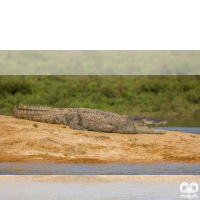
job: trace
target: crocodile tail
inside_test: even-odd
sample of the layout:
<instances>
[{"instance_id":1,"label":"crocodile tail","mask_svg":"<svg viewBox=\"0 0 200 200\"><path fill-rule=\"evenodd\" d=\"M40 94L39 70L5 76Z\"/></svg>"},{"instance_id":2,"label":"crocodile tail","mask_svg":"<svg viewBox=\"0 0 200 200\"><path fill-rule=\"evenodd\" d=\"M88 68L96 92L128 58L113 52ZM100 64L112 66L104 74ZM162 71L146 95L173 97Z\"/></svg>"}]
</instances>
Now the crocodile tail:
<instances>
[{"instance_id":1,"label":"crocodile tail","mask_svg":"<svg viewBox=\"0 0 200 200\"><path fill-rule=\"evenodd\" d=\"M17 107L15 106L11 111L13 115L17 118L26 119L36 121L40 121L47 122L49 117L51 117L51 115L49 115L49 111L52 109L45 107L41 107L27 106Z\"/></svg>"},{"instance_id":2,"label":"crocodile tail","mask_svg":"<svg viewBox=\"0 0 200 200\"><path fill-rule=\"evenodd\" d=\"M56 123L56 119L55 121L57 115L60 114L60 110L59 108L59 113L57 109L55 109L55 110L48 107L41 107L27 106L24 106L20 107L14 107L12 110L13 115L17 118L26 119L34 121L42 122L55 123Z\"/></svg>"},{"instance_id":3,"label":"crocodile tail","mask_svg":"<svg viewBox=\"0 0 200 200\"><path fill-rule=\"evenodd\" d=\"M16 107L12 108L11 113L12 111L12 114L16 117L18 117L19 113L19 109L15 106Z\"/></svg>"},{"instance_id":4,"label":"crocodile tail","mask_svg":"<svg viewBox=\"0 0 200 200\"><path fill-rule=\"evenodd\" d=\"M14 108L13 107L11 111L14 116L15 116L16 109L16 105Z\"/></svg>"},{"instance_id":5,"label":"crocodile tail","mask_svg":"<svg viewBox=\"0 0 200 200\"><path fill-rule=\"evenodd\" d=\"M14 116L18 118L26 119L26 113L27 115L25 107L16 107L15 105L14 109L13 107L11 111Z\"/></svg>"}]
</instances>

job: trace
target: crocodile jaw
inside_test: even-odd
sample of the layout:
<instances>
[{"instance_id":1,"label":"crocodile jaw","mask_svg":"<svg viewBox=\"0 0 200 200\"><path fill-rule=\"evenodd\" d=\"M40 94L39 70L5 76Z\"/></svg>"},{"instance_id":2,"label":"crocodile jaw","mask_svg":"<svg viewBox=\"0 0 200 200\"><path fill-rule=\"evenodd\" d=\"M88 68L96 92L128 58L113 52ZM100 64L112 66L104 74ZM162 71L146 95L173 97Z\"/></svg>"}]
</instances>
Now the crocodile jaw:
<instances>
[{"instance_id":1,"label":"crocodile jaw","mask_svg":"<svg viewBox=\"0 0 200 200\"><path fill-rule=\"evenodd\" d=\"M137 127L136 130L137 128L137 133L144 134L163 134L167 131L163 130L157 130L154 128L150 128L146 126L142 127Z\"/></svg>"}]
</instances>

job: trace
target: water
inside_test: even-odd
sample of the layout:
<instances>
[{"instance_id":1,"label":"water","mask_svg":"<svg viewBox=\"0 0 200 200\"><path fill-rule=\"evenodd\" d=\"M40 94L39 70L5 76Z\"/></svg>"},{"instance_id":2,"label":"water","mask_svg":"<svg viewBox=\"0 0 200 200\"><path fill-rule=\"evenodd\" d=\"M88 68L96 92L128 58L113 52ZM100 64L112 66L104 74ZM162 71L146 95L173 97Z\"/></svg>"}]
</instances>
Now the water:
<instances>
[{"instance_id":1,"label":"water","mask_svg":"<svg viewBox=\"0 0 200 200\"><path fill-rule=\"evenodd\" d=\"M61 163L43 163L45 162L37 163L11 163L0 163L0 175L200 175L200 163L186 163L182 162L178 163L150 163L146 164L140 163L128 163L130 164L122 163L112 163L90 164L83 164Z\"/></svg>"},{"instance_id":2,"label":"water","mask_svg":"<svg viewBox=\"0 0 200 200\"><path fill-rule=\"evenodd\" d=\"M154 127L155 129L162 130L160 129L171 131L177 131L187 133L191 133L200 134L200 127L171 127L163 126L165 127L158 126L160 127Z\"/></svg>"},{"instance_id":3,"label":"water","mask_svg":"<svg viewBox=\"0 0 200 200\"><path fill-rule=\"evenodd\" d=\"M168 122L167 123L165 126L159 125L161 126L155 127L153 126L154 128L159 130L160 129L172 131L177 131L181 132L190 133L200 134L200 119L187 118L179 119L175 118L177 119L167 119Z\"/></svg>"},{"instance_id":4,"label":"water","mask_svg":"<svg viewBox=\"0 0 200 200\"><path fill-rule=\"evenodd\" d=\"M175 119L167 119L168 122L167 123L165 126L170 127L200 127L200 119L192 118L183 118L177 119L177 118Z\"/></svg>"},{"instance_id":5,"label":"water","mask_svg":"<svg viewBox=\"0 0 200 200\"><path fill-rule=\"evenodd\" d=\"M22 200L31 199L49 199L53 200L60 199L72 199L89 200L93 199L97 200L106 199L117 199L115 200L124 199L132 199L139 200L148 199L161 200L159 199L168 200L168 199L181 200L180 195L182 194L180 190L180 184L184 181L178 182L165 182L149 181L145 182L131 181L98 182L68 182L64 183L56 182L45 182L23 181L14 181L6 181L0 182L0 195L2 200L7 199L18 199ZM200 196L200 192L196 193L196 195ZM200 186L200 181L196 183Z\"/></svg>"}]
</instances>

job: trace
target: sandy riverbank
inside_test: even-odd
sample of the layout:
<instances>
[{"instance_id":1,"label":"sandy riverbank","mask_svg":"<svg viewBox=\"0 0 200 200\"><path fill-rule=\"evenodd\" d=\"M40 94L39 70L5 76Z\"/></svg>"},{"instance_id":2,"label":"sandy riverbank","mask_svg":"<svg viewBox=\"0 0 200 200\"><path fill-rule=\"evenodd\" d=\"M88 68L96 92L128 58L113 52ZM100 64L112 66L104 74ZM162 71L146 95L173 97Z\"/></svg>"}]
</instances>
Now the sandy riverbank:
<instances>
[{"instance_id":1,"label":"sandy riverbank","mask_svg":"<svg viewBox=\"0 0 200 200\"><path fill-rule=\"evenodd\" d=\"M47 162L78 163L120 162L179 162L183 162L200 163L200 135L173 131L168 131L163 135L149 134L125 134L109 133L86 131L82 131L71 129L67 126L37 122L21 119L19 119L9 116L0 115L0 162Z\"/></svg>"},{"instance_id":2,"label":"sandy riverbank","mask_svg":"<svg viewBox=\"0 0 200 200\"><path fill-rule=\"evenodd\" d=\"M179 183L187 181L191 182L192 181L199 182L200 180L200 175L174 175L172 176L164 175L116 175L1 175L0 178L0 182L7 181L15 180L16 181L24 181L45 182L64 182L62 183L71 182L84 182L88 183L97 182L114 182L118 181L135 182L144 182L161 183L161 184L165 182L177 182Z\"/></svg>"}]
</instances>

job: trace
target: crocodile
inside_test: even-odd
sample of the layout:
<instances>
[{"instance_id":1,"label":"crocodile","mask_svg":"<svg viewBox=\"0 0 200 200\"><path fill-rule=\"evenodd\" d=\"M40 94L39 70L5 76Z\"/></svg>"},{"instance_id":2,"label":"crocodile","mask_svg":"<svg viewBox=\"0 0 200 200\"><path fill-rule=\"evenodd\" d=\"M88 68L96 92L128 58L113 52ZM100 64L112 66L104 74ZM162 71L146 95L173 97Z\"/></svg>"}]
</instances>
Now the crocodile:
<instances>
[{"instance_id":1,"label":"crocodile","mask_svg":"<svg viewBox=\"0 0 200 200\"><path fill-rule=\"evenodd\" d=\"M57 108L43 107L25 106L17 107L15 106L12 110L12 114L17 118L26 119L34 121L50 123L57 124L62 124L69 125L72 129L93 131L100 132L112 132L126 134L142 134L140 133L149 134L163 134L166 132L163 130L157 130L154 128L146 126L150 124L155 124L156 126L160 124L166 125L167 121L163 119L159 120L151 118L145 117L136 117L125 115L120 115L112 112L94 109L86 108Z\"/></svg>"}]
</instances>

